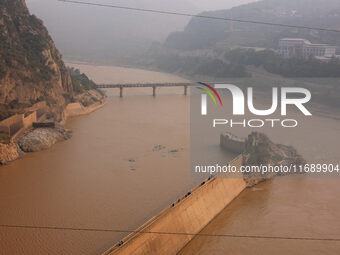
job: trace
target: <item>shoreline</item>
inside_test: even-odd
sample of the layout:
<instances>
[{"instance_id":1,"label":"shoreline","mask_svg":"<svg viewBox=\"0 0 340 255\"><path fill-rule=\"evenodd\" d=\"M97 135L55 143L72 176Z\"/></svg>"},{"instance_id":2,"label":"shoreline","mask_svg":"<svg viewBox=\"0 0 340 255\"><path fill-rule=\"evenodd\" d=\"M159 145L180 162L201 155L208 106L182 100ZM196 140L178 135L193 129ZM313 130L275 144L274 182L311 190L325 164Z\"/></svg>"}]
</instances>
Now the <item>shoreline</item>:
<instances>
[{"instance_id":1,"label":"shoreline","mask_svg":"<svg viewBox=\"0 0 340 255\"><path fill-rule=\"evenodd\" d=\"M55 136L55 130L62 130L66 132L66 133L70 133L69 130L65 129L65 125L68 118L73 117L90 114L99 109L103 107L107 104L107 99L103 96L101 101L90 105L86 107L82 106L80 102L72 103L68 104L65 108L63 112L64 117L60 122L56 122L56 127L51 129L50 128L46 129L51 132L45 132L44 136L39 139L44 138L44 140L48 140ZM31 127L24 130L20 131L20 134L13 139L12 137L9 144L0 144L0 165L6 165L16 160L21 158L25 153L36 152L34 151L30 151L24 152L19 144L19 140L35 130L38 130ZM60 141L70 139L73 137L70 135L68 136L64 136L66 139L60 138L48 145L45 149L51 148L55 144ZM68 111L67 109L71 105L76 105L77 112Z\"/></svg>"},{"instance_id":2,"label":"shoreline","mask_svg":"<svg viewBox=\"0 0 340 255\"><path fill-rule=\"evenodd\" d=\"M77 102L68 104L65 108L64 111L64 118L59 124L63 126L67 121L68 118L72 117L85 115L90 114L95 111L103 107L107 104L107 99L104 97L101 102L90 105L86 107L82 106L81 103Z\"/></svg>"}]
</instances>

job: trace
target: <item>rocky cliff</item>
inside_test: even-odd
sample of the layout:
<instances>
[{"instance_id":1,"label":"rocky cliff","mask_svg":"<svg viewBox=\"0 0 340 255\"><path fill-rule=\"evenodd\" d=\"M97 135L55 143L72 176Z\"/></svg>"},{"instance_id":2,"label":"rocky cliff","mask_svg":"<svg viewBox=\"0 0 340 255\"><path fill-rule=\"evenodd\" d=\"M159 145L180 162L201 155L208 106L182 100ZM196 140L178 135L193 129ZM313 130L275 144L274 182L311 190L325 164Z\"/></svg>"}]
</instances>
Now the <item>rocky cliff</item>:
<instances>
[{"instance_id":1,"label":"rocky cliff","mask_svg":"<svg viewBox=\"0 0 340 255\"><path fill-rule=\"evenodd\" d=\"M0 117L5 118L7 114L22 110L22 109L40 101L46 101L52 117L57 120L61 119L61 114L65 106L73 96L72 81L64 64L61 55L57 49L42 21L33 15L30 15L24 0L1 0L0 3Z\"/></svg>"}]
</instances>

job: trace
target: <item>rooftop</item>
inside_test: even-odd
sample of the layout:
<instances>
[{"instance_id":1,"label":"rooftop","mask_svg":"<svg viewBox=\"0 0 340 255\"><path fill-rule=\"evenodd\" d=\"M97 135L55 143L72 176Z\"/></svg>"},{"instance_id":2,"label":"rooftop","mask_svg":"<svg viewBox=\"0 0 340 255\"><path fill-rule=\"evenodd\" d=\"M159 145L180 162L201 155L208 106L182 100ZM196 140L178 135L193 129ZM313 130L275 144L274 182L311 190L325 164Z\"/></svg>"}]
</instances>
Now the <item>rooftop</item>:
<instances>
[{"instance_id":1,"label":"rooftop","mask_svg":"<svg viewBox=\"0 0 340 255\"><path fill-rule=\"evenodd\" d=\"M279 40L282 41L302 41L306 44L310 44L312 43L308 40L301 38L283 38Z\"/></svg>"}]
</instances>

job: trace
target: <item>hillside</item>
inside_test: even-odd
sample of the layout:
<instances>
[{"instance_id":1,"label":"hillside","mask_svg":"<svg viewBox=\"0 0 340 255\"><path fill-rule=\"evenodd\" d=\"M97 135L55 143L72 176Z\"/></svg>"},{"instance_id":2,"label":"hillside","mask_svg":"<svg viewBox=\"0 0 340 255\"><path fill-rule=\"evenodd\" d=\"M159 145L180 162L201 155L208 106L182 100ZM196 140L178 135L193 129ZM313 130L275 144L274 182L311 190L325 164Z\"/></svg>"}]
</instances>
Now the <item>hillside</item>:
<instances>
[{"instance_id":1,"label":"hillside","mask_svg":"<svg viewBox=\"0 0 340 255\"><path fill-rule=\"evenodd\" d=\"M56 119L61 119L61 113L69 99L73 97L72 81L64 64L61 55L55 46L47 30L44 26L42 21L29 13L24 0L2 0L0 3L0 114L2 119L16 112L20 112L23 108L28 107L40 101L46 101L50 111L50 115Z\"/></svg>"},{"instance_id":2,"label":"hillside","mask_svg":"<svg viewBox=\"0 0 340 255\"><path fill-rule=\"evenodd\" d=\"M272 48L277 46L278 39L285 37L303 37L317 43L326 43L336 45L340 45L340 35L336 33L312 31L299 29L269 26L235 22L231 24L227 21L216 21L197 18L193 18L182 32L176 32L171 34L166 41L165 46L169 48L185 50L190 50L219 47L244 46ZM310 26L340 29L340 5L338 0L324 0L321 5L319 0L264 0L257 2L243 5L226 10L212 11L201 13L202 15L236 19L251 20L266 22L281 23L292 25Z\"/></svg>"}]
</instances>

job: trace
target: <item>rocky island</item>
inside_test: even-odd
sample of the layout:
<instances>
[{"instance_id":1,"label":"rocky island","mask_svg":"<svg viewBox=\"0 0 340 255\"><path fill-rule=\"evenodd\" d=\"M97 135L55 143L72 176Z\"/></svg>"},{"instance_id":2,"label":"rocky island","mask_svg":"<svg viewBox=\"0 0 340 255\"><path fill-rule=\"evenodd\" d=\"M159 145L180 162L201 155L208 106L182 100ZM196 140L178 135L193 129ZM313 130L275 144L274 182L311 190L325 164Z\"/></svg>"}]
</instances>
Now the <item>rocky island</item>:
<instances>
[{"instance_id":1,"label":"rocky island","mask_svg":"<svg viewBox=\"0 0 340 255\"><path fill-rule=\"evenodd\" d=\"M275 144L265 134L258 132L251 132L246 139L238 137L230 133L226 132L221 134L220 143L221 147L227 150L243 154L246 159L243 165L250 166L286 166L295 165L297 166L306 164L306 162L294 147L281 144ZM248 187L251 187L266 180L282 174L281 172L268 172L264 173L250 172L248 173L243 173L243 177ZM290 171L284 174L292 174Z\"/></svg>"}]
</instances>

